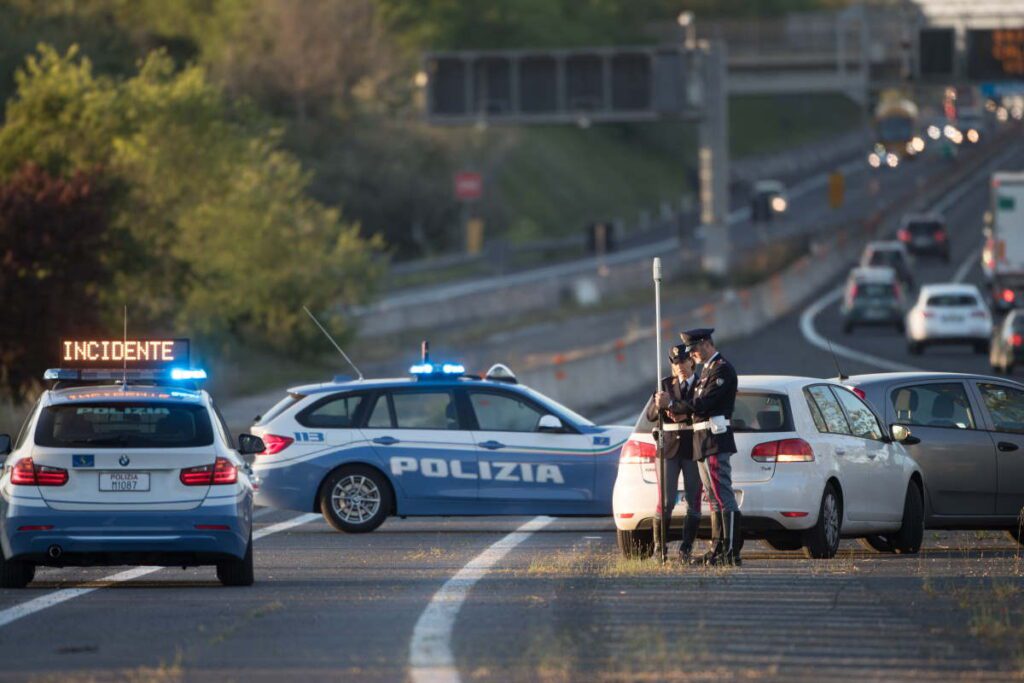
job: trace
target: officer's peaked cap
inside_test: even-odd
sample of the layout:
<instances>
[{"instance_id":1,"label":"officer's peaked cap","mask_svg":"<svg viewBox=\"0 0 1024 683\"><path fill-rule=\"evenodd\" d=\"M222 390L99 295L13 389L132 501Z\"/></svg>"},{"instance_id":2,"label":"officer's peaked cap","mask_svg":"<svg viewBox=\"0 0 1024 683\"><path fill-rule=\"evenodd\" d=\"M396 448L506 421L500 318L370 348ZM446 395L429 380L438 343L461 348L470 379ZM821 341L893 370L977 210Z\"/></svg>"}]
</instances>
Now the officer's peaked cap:
<instances>
[{"instance_id":1,"label":"officer's peaked cap","mask_svg":"<svg viewBox=\"0 0 1024 683\"><path fill-rule=\"evenodd\" d=\"M714 328L695 328L681 333L680 336L685 347L685 352L688 353L694 349L698 343L707 340L711 340Z\"/></svg>"},{"instance_id":2,"label":"officer's peaked cap","mask_svg":"<svg viewBox=\"0 0 1024 683\"><path fill-rule=\"evenodd\" d=\"M672 363L678 363L687 360L688 358L687 352L685 343L670 347L668 355L669 361Z\"/></svg>"}]
</instances>

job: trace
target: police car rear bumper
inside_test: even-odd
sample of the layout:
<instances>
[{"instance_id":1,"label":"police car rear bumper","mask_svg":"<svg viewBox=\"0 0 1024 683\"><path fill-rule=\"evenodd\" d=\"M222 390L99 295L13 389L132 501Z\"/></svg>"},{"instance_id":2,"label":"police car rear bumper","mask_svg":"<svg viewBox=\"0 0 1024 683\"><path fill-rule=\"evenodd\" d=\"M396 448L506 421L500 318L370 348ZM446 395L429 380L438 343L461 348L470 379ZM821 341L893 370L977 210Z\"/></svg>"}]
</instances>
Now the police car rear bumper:
<instances>
[{"instance_id":1,"label":"police car rear bumper","mask_svg":"<svg viewBox=\"0 0 1024 683\"><path fill-rule=\"evenodd\" d=\"M191 566L215 563L220 560L239 559L244 556L251 536L251 507L240 515L238 506L228 505L180 511L134 511L121 513L76 511L57 511L35 507L5 510L0 534L4 555L7 559L22 559L48 566L71 566L145 564L173 566Z\"/></svg>"}]
</instances>

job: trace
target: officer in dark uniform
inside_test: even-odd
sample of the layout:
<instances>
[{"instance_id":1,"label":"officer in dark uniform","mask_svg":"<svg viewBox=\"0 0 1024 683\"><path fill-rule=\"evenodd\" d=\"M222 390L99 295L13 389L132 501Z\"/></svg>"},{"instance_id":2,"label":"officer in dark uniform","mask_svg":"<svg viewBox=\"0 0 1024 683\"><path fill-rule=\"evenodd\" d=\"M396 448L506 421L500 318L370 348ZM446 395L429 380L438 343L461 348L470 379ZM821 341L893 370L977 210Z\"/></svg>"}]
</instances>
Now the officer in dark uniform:
<instances>
[{"instance_id":1,"label":"officer in dark uniform","mask_svg":"<svg viewBox=\"0 0 1024 683\"><path fill-rule=\"evenodd\" d=\"M678 401L692 399L695 382L694 372L696 364L685 351L685 345L681 344L671 348L668 353L673 375L662 379L661 384L662 389L648 407L646 416L649 421L657 422L661 411L663 433L662 448L666 460L667 498L665 502L666 515L670 520L678 492L678 480L682 473L687 507L679 556L684 563L690 563L694 544L701 523L701 504L703 489L701 478L693 449L692 420L689 414L669 413L666 409L672 399ZM655 517L654 535L656 544L660 539L659 529L661 516Z\"/></svg>"},{"instance_id":2,"label":"officer in dark uniform","mask_svg":"<svg viewBox=\"0 0 1024 683\"><path fill-rule=\"evenodd\" d=\"M709 493L709 505L712 511L713 548L702 560L707 564L741 565L740 553L743 543L742 519L732 487L730 458L736 450L731 422L738 386L737 374L732 366L717 350L712 339L713 328L700 328L683 332L681 336L687 354L703 366L691 398L669 402L667 410L674 415L688 415L693 419L694 449L699 462L701 478Z\"/></svg>"}]
</instances>

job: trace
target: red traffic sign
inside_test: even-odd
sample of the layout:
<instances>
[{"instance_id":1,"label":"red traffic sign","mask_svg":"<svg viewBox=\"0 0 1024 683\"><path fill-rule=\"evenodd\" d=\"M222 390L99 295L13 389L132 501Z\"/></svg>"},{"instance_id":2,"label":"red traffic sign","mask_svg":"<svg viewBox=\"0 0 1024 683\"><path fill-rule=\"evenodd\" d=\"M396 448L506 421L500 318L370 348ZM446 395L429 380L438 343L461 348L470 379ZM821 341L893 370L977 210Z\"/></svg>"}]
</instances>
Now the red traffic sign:
<instances>
[{"instance_id":1,"label":"red traffic sign","mask_svg":"<svg viewBox=\"0 0 1024 683\"><path fill-rule=\"evenodd\" d=\"M463 201L477 200L481 197L483 181L480 173L463 171L455 174L454 179L454 190L456 199Z\"/></svg>"}]
</instances>

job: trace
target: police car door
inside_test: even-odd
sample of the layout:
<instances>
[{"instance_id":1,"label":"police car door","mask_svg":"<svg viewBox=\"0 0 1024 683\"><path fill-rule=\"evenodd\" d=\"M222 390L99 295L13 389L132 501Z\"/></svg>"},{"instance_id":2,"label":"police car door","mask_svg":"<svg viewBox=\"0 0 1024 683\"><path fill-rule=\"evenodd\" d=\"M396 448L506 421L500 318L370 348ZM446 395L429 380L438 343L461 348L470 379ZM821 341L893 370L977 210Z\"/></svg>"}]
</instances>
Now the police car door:
<instances>
[{"instance_id":1,"label":"police car door","mask_svg":"<svg viewBox=\"0 0 1024 683\"><path fill-rule=\"evenodd\" d=\"M473 435L476 444L480 479L479 493L482 504L498 514L531 513L587 512L587 506L593 504L596 462L593 435L578 434L570 424L557 431L542 431L540 421L549 411L516 393L490 388L463 388L462 392L475 420Z\"/></svg>"},{"instance_id":2,"label":"police car door","mask_svg":"<svg viewBox=\"0 0 1024 683\"><path fill-rule=\"evenodd\" d=\"M453 389L445 386L422 387L393 389L380 392L375 405L362 431L386 466L401 495L412 501L474 501L477 497L476 451L470 432L462 428Z\"/></svg>"}]
</instances>

